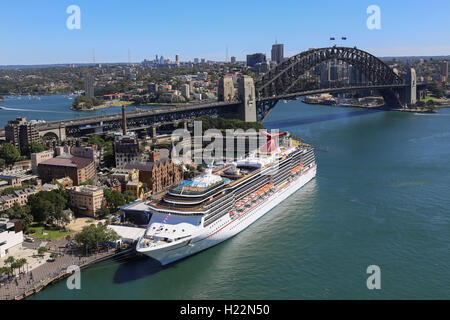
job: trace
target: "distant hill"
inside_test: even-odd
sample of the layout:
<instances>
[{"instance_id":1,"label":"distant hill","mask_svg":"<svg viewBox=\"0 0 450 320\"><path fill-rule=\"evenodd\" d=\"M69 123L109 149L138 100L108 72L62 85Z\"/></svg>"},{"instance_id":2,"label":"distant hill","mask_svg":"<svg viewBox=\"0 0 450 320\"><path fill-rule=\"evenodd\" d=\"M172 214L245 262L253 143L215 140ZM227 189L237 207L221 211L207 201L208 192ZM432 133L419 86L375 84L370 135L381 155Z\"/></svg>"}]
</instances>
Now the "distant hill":
<instances>
[{"instance_id":1,"label":"distant hill","mask_svg":"<svg viewBox=\"0 0 450 320\"><path fill-rule=\"evenodd\" d=\"M118 62L120 63L94 63L96 64L90 63L75 63L57 64L53 64L33 65L0 65L0 69L29 69L41 68L62 67L68 67L73 65L76 66L82 66L103 65L124 65L128 64L124 62L125 63Z\"/></svg>"},{"instance_id":2,"label":"distant hill","mask_svg":"<svg viewBox=\"0 0 450 320\"><path fill-rule=\"evenodd\" d=\"M399 61L405 61L410 60L408 61L415 60L421 60L419 59L430 60L431 58L434 60L443 60L447 59L448 60L450 59L450 55L445 55L447 56L399 56L393 57L395 56L389 57L377 57L381 60L384 61L390 61L394 59L394 58Z\"/></svg>"}]
</instances>

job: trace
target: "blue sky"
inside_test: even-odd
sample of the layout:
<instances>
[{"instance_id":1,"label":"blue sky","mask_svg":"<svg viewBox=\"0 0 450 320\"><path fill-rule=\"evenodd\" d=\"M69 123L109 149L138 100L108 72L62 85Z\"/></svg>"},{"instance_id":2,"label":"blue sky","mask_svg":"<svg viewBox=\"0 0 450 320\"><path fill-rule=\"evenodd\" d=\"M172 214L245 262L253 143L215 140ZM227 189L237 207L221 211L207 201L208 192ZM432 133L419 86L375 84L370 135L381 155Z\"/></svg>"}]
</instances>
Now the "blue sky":
<instances>
[{"instance_id":1,"label":"blue sky","mask_svg":"<svg viewBox=\"0 0 450 320\"><path fill-rule=\"evenodd\" d=\"M329 36L347 36L346 45L359 47L379 56L418 55L450 55L450 0L421 1L417 0L317 0L313 1L293 0L238 0L185 0L181 1L139 0L118 1L112 0L26 0L0 0L0 65L15 64L78 63L92 62L94 48L97 62L127 62L129 49L132 62L139 62L146 58L153 59L156 53L174 59L175 54L180 54L181 60L192 60L196 57L224 61L228 45L229 56L233 55L242 61L247 53L262 52L270 55L270 49L275 40L285 44L285 55L289 56L314 46L315 47L330 46ZM74 4L81 8L81 30L70 30L66 28L67 7ZM381 8L381 30L370 30L366 27L367 7L374 4Z\"/></svg>"}]
</instances>

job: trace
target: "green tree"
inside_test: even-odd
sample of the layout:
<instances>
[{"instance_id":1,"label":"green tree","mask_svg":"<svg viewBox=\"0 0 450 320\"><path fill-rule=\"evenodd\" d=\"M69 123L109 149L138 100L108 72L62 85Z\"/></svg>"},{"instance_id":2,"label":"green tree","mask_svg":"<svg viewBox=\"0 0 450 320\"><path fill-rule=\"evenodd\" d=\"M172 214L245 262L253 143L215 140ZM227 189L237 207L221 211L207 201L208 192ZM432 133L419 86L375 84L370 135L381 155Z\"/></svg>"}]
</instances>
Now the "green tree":
<instances>
[{"instance_id":1,"label":"green tree","mask_svg":"<svg viewBox=\"0 0 450 320\"><path fill-rule=\"evenodd\" d=\"M107 207L102 206L99 210L96 211L98 212L96 212L99 218L102 219L109 215L110 213L110 209Z\"/></svg>"},{"instance_id":2,"label":"green tree","mask_svg":"<svg viewBox=\"0 0 450 320\"><path fill-rule=\"evenodd\" d=\"M25 154L29 157L31 157L31 154L34 153L38 153L44 151L45 149L44 145L39 142L35 141L34 141L29 144L26 145L24 149L25 152L23 153Z\"/></svg>"},{"instance_id":3,"label":"green tree","mask_svg":"<svg viewBox=\"0 0 450 320\"><path fill-rule=\"evenodd\" d=\"M42 191L36 194L30 195L28 199L28 204L30 208L31 213L35 221L45 224L51 224L56 225L63 224L63 225L69 222L69 218L64 211L67 207L67 198L66 191L62 190L53 190L51 191Z\"/></svg>"},{"instance_id":4,"label":"green tree","mask_svg":"<svg viewBox=\"0 0 450 320\"><path fill-rule=\"evenodd\" d=\"M10 267L4 266L6 267L0 267L0 274L7 274L5 275L11 276L13 272L13 269Z\"/></svg>"},{"instance_id":5,"label":"green tree","mask_svg":"<svg viewBox=\"0 0 450 320\"><path fill-rule=\"evenodd\" d=\"M11 265L11 264L15 262L15 258L12 256L10 256L4 260L4 263L7 264Z\"/></svg>"},{"instance_id":6,"label":"green tree","mask_svg":"<svg viewBox=\"0 0 450 320\"><path fill-rule=\"evenodd\" d=\"M79 184L82 185L94 185L94 181L91 179L87 179L87 180Z\"/></svg>"},{"instance_id":7,"label":"green tree","mask_svg":"<svg viewBox=\"0 0 450 320\"><path fill-rule=\"evenodd\" d=\"M46 247L42 247L44 246L38 248L38 254L42 256L48 251L48 248Z\"/></svg>"},{"instance_id":8,"label":"green tree","mask_svg":"<svg viewBox=\"0 0 450 320\"><path fill-rule=\"evenodd\" d=\"M108 206L111 211L112 212L116 212L119 207L123 206L127 203L125 199L124 195L114 190L105 189L104 192L104 196Z\"/></svg>"},{"instance_id":9,"label":"green tree","mask_svg":"<svg viewBox=\"0 0 450 320\"><path fill-rule=\"evenodd\" d=\"M52 252L50 255L50 259L54 260L59 257L59 254L55 252Z\"/></svg>"},{"instance_id":10,"label":"green tree","mask_svg":"<svg viewBox=\"0 0 450 320\"><path fill-rule=\"evenodd\" d=\"M115 241L121 239L118 235L114 230L107 228L107 224L104 224L100 222L97 225L93 224L83 227L82 231L75 235L75 241L79 244L84 246L88 249L98 248L99 245L106 242L110 242Z\"/></svg>"},{"instance_id":11,"label":"green tree","mask_svg":"<svg viewBox=\"0 0 450 320\"><path fill-rule=\"evenodd\" d=\"M125 191L123 195L124 197L125 204L131 203L131 202L135 201L136 198L135 197L131 191Z\"/></svg>"},{"instance_id":12,"label":"green tree","mask_svg":"<svg viewBox=\"0 0 450 320\"><path fill-rule=\"evenodd\" d=\"M9 143L4 143L0 150L0 158L4 159L4 160L7 165L11 165L12 164L20 159L20 152L13 145Z\"/></svg>"},{"instance_id":13,"label":"green tree","mask_svg":"<svg viewBox=\"0 0 450 320\"><path fill-rule=\"evenodd\" d=\"M20 206L18 202L15 202L12 207L7 210L6 213L9 219L20 219L22 222L22 224L24 231L27 231L29 227L33 221L33 216L31 213L30 207L28 205L22 206Z\"/></svg>"}]
</instances>

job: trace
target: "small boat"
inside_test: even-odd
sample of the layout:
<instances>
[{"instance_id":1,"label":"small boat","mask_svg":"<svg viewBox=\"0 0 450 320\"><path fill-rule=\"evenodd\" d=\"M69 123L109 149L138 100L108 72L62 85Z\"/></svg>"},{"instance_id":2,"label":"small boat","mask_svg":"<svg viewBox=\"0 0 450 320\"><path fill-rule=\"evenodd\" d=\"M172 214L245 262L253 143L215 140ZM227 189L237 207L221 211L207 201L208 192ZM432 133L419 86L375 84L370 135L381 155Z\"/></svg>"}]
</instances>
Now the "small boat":
<instances>
[{"instance_id":1,"label":"small boat","mask_svg":"<svg viewBox=\"0 0 450 320\"><path fill-rule=\"evenodd\" d=\"M1 106L0 105L0 109L7 109L5 107Z\"/></svg>"}]
</instances>

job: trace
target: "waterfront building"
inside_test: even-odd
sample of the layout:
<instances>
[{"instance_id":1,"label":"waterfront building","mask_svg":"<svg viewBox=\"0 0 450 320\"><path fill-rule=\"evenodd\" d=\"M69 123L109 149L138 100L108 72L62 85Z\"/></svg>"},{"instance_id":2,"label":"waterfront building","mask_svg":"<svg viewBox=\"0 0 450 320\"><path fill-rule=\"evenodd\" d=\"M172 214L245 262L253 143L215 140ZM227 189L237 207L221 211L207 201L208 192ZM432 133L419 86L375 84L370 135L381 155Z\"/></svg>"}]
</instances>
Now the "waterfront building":
<instances>
[{"instance_id":1,"label":"waterfront building","mask_svg":"<svg viewBox=\"0 0 450 320\"><path fill-rule=\"evenodd\" d=\"M234 98L234 86L232 77L228 76L227 76L220 78L218 85L218 101L224 101L229 102L233 100Z\"/></svg>"},{"instance_id":2,"label":"waterfront building","mask_svg":"<svg viewBox=\"0 0 450 320\"><path fill-rule=\"evenodd\" d=\"M161 192L165 188L181 181L183 174L178 165L176 164L169 157L161 158L161 151L152 151L149 155L149 162L140 162L130 163L125 166L126 169L135 169L139 170L139 182L146 183L150 190L151 189L153 194Z\"/></svg>"},{"instance_id":3,"label":"waterfront building","mask_svg":"<svg viewBox=\"0 0 450 320\"><path fill-rule=\"evenodd\" d=\"M89 76L85 78L85 97L90 98L94 98L94 81L93 77Z\"/></svg>"},{"instance_id":4,"label":"waterfront building","mask_svg":"<svg viewBox=\"0 0 450 320\"><path fill-rule=\"evenodd\" d=\"M126 186L128 182L134 182L139 181L139 171L136 169L124 169L114 168L111 174L111 178L118 181L119 182L121 186L121 190L126 190Z\"/></svg>"},{"instance_id":5,"label":"waterfront building","mask_svg":"<svg viewBox=\"0 0 450 320\"><path fill-rule=\"evenodd\" d=\"M247 55L247 66L252 67L256 65L258 63L265 62L266 60L266 55L262 53L257 53L253 54Z\"/></svg>"},{"instance_id":6,"label":"waterfront building","mask_svg":"<svg viewBox=\"0 0 450 320\"><path fill-rule=\"evenodd\" d=\"M134 133L130 133L125 135L121 134L116 134L115 139L114 145L115 155L115 163L117 168L124 168L126 164L135 162L139 161L139 146L137 138Z\"/></svg>"},{"instance_id":7,"label":"waterfront building","mask_svg":"<svg viewBox=\"0 0 450 320\"><path fill-rule=\"evenodd\" d=\"M45 183L51 181L56 178L70 177L72 180L74 185L78 185L90 179L92 180L96 180L96 175L95 162L91 159L87 158L77 157L67 153L61 155L39 163L38 168L38 175Z\"/></svg>"},{"instance_id":8,"label":"waterfront building","mask_svg":"<svg viewBox=\"0 0 450 320\"><path fill-rule=\"evenodd\" d=\"M39 141L39 131L36 126L36 122L27 122L26 117L19 117L14 120L10 120L5 127L5 137L7 142L13 144L19 151L23 153L27 145L35 141Z\"/></svg>"},{"instance_id":9,"label":"waterfront building","mask_svg":"<svg viewBox=\"0 0 450 320\"><path fill-rule=\"evenodd\" d=\"M97 211L102 207L103 203L103 188L96 186L88 185L83 186L76 186L70 189L69 194L70 199L68 204L74 209L76 213L94 217L98 216L96 215Z\"/></svg>"},{"instance_id":10,"label":"waterfront building","mask_svg":"<svg viewBox=\"0 0 450 320\"><path fill-rule=\"evenodd\" d=\"M272 45L271 56L271 61L273 61L277 63L278 64L282 62L284 57L284 45L282 44L274 44Z\"/></svg>"},{"instance_id":11,"label":"waterfront building","mask_svg":"<svg viewBox=\"0 0 450 320\"><path fill-rule=\"evenodd\" d=\"M0 218L0 258L2 258L8 254L10 249L19 245L23 243L24 238L22 224L21 220L9 220L4 218Z\"/></svg>"},{"instance_id":12,"label":"waterfront building","mask_svg":"<svg viewBox=\"0 0 450 320\"><path fill-rule=\"evenodd\" d=\"M31 156L31 162L32 170L33 174L37 174L39 172L37 171L39 163L41 163L54 157L54 151L52 150L47 150L37 153L32 153Z\"/></svg>"},{"instance_id":13,"label":"waterfront building","mask_svg":"<svg viewBox=\"0 0 450 320\"><path fill-rule=\"evenodd\" d=\"M139 181L131 181L127 182L125 190L129 192L137 199L143 199L144 197L144 192L143 183Z\"/></svg>"}]
</instances>

